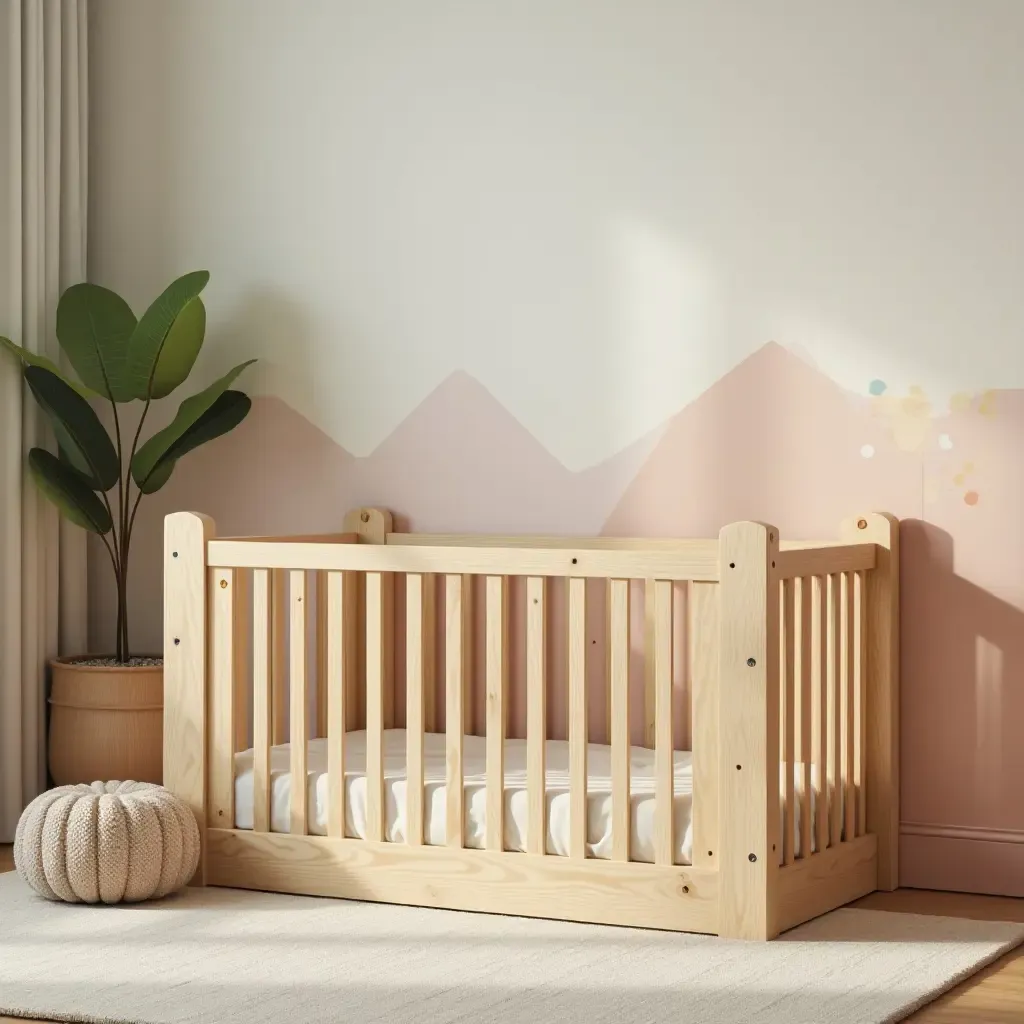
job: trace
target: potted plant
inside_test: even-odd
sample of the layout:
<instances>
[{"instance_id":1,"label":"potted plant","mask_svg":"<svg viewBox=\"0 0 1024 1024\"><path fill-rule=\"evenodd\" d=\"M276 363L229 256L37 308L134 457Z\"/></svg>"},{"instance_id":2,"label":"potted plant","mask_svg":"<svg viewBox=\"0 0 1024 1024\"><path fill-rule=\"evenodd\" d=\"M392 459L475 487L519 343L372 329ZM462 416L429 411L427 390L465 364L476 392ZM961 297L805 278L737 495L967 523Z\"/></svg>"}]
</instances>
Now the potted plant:
<instances>
[{"instance_id":1,"label":"potted plant","mask_svg":"<svg viewBox=\"0 0 1024 1024\"><path fill-rule=\"evenodd\" d=\"M34 447L28 455L28 468L38 487L68 520L99 536L110 559L117 590L116 636L110 654L61 657L52 662L51 708L48 751L51 776L57 784L109 779L161 782L163 682L162 664L159 655L132 656L129 645L127 579L132 533L140 501L166 484L181 456L236 427L246 416L252 403L245 394L229 387L250 362L242 363L203 390L183 400L172 422L143 441L143 430L153 402L167 397L188 379L205 337L206 311L200 296L210 277L206 271L196 271L174 281L138 319L119 295L89 282L68 287L59 301L56 319L57 340L78 379L69 378L52 362L0 337L0 344L21 359L26 384L53 428L57 453ZM108 407L113 438L93 406ZM122 407L138 402L133 416Z\"/></svg>"}]
</instances>

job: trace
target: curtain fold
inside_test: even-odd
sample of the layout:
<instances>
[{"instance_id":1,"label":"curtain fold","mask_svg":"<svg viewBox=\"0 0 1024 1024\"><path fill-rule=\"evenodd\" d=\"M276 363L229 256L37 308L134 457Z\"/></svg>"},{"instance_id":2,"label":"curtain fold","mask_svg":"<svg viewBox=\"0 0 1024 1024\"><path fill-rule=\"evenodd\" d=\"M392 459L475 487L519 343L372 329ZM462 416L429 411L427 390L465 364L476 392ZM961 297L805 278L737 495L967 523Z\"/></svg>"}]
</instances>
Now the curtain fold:
<instances>
[{"instance_id":1,"label":"curtain fold","mask_svg":"<svg viewBox=\"0 0 1024 1024\"><path fill-rule=\"evenodd\" d=\"M0 0L0 333L59 363L54 327L56 306L62 289L86 277L87 116L87 0ZM23 805L46 787L46 664L57 653L82 653L86 640L86 545L84 532L62 521L26 476L25 457L31 446L52 444L35 404L26 399L17 363L0 351L0 842L10 842Z\"/></svg>"}]
</instances>

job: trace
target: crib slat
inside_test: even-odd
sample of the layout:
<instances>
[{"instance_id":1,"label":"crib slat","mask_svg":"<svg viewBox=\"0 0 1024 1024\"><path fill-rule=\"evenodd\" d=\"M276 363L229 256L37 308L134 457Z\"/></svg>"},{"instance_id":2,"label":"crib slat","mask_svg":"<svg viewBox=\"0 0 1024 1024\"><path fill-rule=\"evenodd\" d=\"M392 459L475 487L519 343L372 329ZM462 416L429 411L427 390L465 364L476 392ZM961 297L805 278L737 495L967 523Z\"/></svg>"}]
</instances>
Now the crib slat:
<instances>
[{"instance_id":1,"label":"crib slat","mask_svg":"<svg viewBox=\"0 0 1024 1024\"><path fill-rule=\"evenodd\" d=\"M447 575L446 580L446 836L447 846L461 848L464 843L464 798L463 755L465 675L467 634L465 580L461 575Z\"/></svg>"},{"instance_id":2,"label":"crib slat","mask_svg":"<svg viewBox=\"0 0 1024 1024\"><path fill-rule=\"evenodd\" d=\"M782 689L783 764L785 773L784 789L785 801L783 839L783 855L785 864L792 864L795 858L795 688L796 651L795 644L795 580L780 580L783 603L781 619L782 626L781 649L783 662L781 675Z\"/></svg>"},{"instance_id":3,"label":"crib slat","mask_svg":"<svg viewBox=\"0 0 1024 1024\"><path fill-rule=\"evenodd\" d=\"M309 602L310 587L307 573L301 570L290 572L290 635L289 640L290 662L290 834L306 835L308 827L307 763L307 724L308 690L306 633L306 612Z\"/></svg>"},{"instance_id":4,"label":"crib slat","mask_svg":"<svg viewBox=\"0 0 1024 1024\"><path fill-rule=\"evenodd\" d=\"M568 649L569 683L569 723L570 803L570 835L569 850L571 858L582 859L586 857L587 823L587 706L585 660L585 603L586 581L582 578L571 578L569 582Z\"/></svg>"},{"instance_id":5,"label":"crib slat","mask_svg":"<svg viewBox=\"0 0 1024 1024\"><path fill-rule=\"evenodd\" d=\"M327 719L326 730L328 749L328 837L343 838L345 833L345 733L347 702L347 686L345 649L353 644L351 618L348 614L343 575L333 571L327 574L324 622L326 629L326 650L325 654Z\"/></svg>"},{"instance_id":6,"label":"crib slat","mask_svg":"<svg viewBox=\"0 0 1024 1024\"><path fill-rule=\"evenodd\" d=\"M209 784L210 788L209 821L212 827L234 828L234 774L233 769L235 692L234 631L234 569L216 569L209 572L210 606L212 610L210 662Z\"/></svg>"},{"instance_id":7,"label":"crib slat","mask_svg":"<svg viewBox=\"0 0 1024 1024\"><path fill-rule=\"evenodd\" d=\"M866 683L865 675L866 657L866 584L865 576L862 571L854 574L854 640L853 644L854 654L855 721L854 726L854 773L857 803L857 815L856 834L860 836L866 834L866 780L865 776L866 754L866 730L865 707Z\"/></svg>"},{"instance_id":8,"label":"crib slat","mask_svg":"<svg viewBox=\"0 0 1024 1024\"><path fill-rule=\"evenodd\" d=\"M696 582L690 588L690 644L693 729L693 861L695 866L715 868L720 835L719 816L720 775L719 758L719 584Z\"/></svg>"},{"instance_id":9,"label":"crib slat","mask_svg":"<svg viewBox=\"0 0 1024 1024\"><path fill-rule=\"evenodd\" d=\"M798 660L796 689L798 758L800 765L802 788L801 793L800 852L801 858L810 857L812 845L812 779L811 770L813 755L812 735L814 702L812 698L813 676L812 629L812 579L804 577L795 579L796 591L794 600L797 607L795 649Z\"/></svg>"},{"instance_id":10,"label":"crib slat","mask_svg":"<svg viewBox=\"0 0 1024 1024\"><path fill-rule=\"evenodd\" d=\"M813 577L813 602L814 606L812 642L812 659L814 668L813 703L814 733L813 737L814 757L817 779L815 790L815 850L819 853L824 851L828 842L828 820L829 800L827 776L828 733L828 657L827 634L828 623L827 600L827 581L825 577Z\"/></svg>"},{"instance_id":11,"label":"crib slat","mask_svg":"<svg viewBox=\"0 0 1024 1024\"><path fill-rule=\"evenodd\" d=\"M249 746L248 710L249 706L248 661L251 647L249 585L250 573L243 569L236 569L234 573L233 624L233 683L234 691L233 702L234 752L246 750Z\"/></svg>"},{"instance_id":12,"label":"crib slat","mask_svg":"<svg viewBox=\"0 0 1024 1024\"><path fill-rule=\"evenodd\" d=\"M628 691L630 646L629 629L630 584L629 580L610 580L609 605L609 686L611 697L610 726L611 730L612 788L612 859L627 862L630 856L630 724Z\"/></svg>"},{"instance_id":13,"label":"crib slat","mask_svg":"<svg viewBox=\"0 0 1024 1024\"><path fill-rule=\"evenodd\" d=\"M253 573L253 746L254 830L258 832L270 831L270 736L272 709L270 683L271 643L270 616L270 582L268 569L255 569Z\"/></svg>"},{"instance_id":14,"label":"crib slat","mask_svg":"<svg viewBox=\"0 0 1024 1024\"><path fill-rule=\"evenodd\" d=\"M845 571L842 575L842 628L841 632L842 668L842 706L843 710L842 739L844 822L844 841L848 842L855 838L856 816L856 793L854 787L854 752L855 748L854 731L854 670L854 601L852 573Z\"/></svg>"},{"instance_id":15,"label":"crib slat","mask_svg":"<svg viewBox=\"0 0 1024 1024\"><path fill-rule=\"evenodd\" d=\"M486 845L489 850L503 850L504 824L504 743L508 666L508 626L507 611L508 577L487 577L486 589Z\"/></svg>"},{"instance_id":16,"label":"crib slat","mask_svg":"<svg viewBox=\"0 0 1024 1024\"><path fill-rule=\"evenodd\" d=\"M672 693L673 643L672 582L657 580L654 585L654 638L655 714L655 768L656 774L655 797L655 835L654 854L656 864L673 864L674 772Z\"/></svg>"},{"instance_id":17,"label":"crib slat","mask_svg":"<svg viewBox=\"0 0 1024 1024\"><path fill-rule=\"evenodd\" d=\"M383 729L384 725L384 600L383 581L380 573L366 573L366 735L367 839L381 841L384 837Z\"/></svg>"},{"instance_id":18,"label":"crib slat","mask_svg":"<svg viewBox=\"0 0 1024 1024\"><path fill-rule=\"evenodd\" d=\"M546 579L541 577L530 577L527 581L526 595L527 605L526 625L527 645L526 667L527 681L527 736L528 810L527 847L529 853L539 855L546 854L547 817L546 800L546 733L547 725L546 702Z\"/></svg>"},{"instance_id":19,"label":"crib slat","mask_svg":"<svg viewBox=\"0 0 1024 1024\"><path fill-rule=\"evenodd\" d=\"M830 711L829 718L829 781L831 788L830 811L830 845L836 845L840 842L843 824L842 741L842 704L841 581L840 574L829 574L829 657L830 661L829 700Z\"/></svg>"},{"instance_id":20,"label":"crib slat","mask_svg":"<svg viewBox=\"0 0 1024 1024\"><path fill-rule=\"evenodd\" d=\"M644 585L644 721L643 745L649 749L655 748L656 712L656 687L654 659L651 655L655 646L655 580L646 578Z\"/></svg>"},{"instance_id":21,"label":"crib slat","mask_svg":"<svg viewBox=\"0 0 1024 1024\"><path fill-rule=\"evenodd\" d=\"M273 569L271 573L272 657L271 666L272 716L271 720L273 744L278 745L288 742L287 715L288 707L287 652L287 636L289 616L288 589L288 572L283 569Z\"/></svg>"},{"instance_id":22,"label":"crib slat","mask_svg":"<svg viewBox=\"0 0 1024 1024\"><path fill-rule=\"evenodd\" d=\"M437 732L438 703L436 660L436 604L437 578L435 574L422 574L422 603L421 601L424 726L426 732Z\"/></svg>"},{"instance_id":23,"label":"crib slat","mask_svg":"<svg viewBox=\"0 0 1024 1024\"><path fill-rule=\"evenodd\" d=\"M424 696L424 577L418 574L409 574L406 578L406 657L407 661L406 680L407 802L406 815L407 829L406 842L417 847L423 843L423 754L425 719Z\"/></svg>"},{"instance_id":24,"label":"crib slat","mask_svg":"<svg viewBox=\"0 0 1024 1024\"><path fill-rule=\"evenodd\" d=\"M327 673L327 571L321 570L315 573L316 602L315 635L315 653L316 659L315 672L316 682L315 737L323 737L327 735L327 696L328 692Z\"/></svg>"}]
</instances>

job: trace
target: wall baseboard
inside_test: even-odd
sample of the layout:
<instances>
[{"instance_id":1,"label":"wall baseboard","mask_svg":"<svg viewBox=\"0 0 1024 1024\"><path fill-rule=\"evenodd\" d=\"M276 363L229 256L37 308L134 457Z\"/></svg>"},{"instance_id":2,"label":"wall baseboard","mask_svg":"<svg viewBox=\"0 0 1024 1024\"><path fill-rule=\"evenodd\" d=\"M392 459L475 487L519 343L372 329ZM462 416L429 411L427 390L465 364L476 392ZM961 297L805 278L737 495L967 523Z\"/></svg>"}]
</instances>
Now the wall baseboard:
<instances>
[{"instance_id":1,"label":"wall baseboard","mask_svg":"<svg viewBox=\"0 0 1024 1024\"><path fill-rule=\"evenodd\" d=\"M900 884L905 887L954 891L1017 897L1024 897L1024 830L1006 830L905 822L900 827Z\"/></svg>"}]
</instances>

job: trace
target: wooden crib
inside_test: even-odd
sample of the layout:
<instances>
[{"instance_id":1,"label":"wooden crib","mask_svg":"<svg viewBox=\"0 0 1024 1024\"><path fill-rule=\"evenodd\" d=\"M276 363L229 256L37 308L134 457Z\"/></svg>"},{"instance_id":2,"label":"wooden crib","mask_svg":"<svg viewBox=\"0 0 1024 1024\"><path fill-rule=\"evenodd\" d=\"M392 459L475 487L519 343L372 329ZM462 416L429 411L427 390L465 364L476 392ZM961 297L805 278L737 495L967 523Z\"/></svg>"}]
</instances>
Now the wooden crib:
<instances>
[{"instance_id":1,"label":"wooden crib","mask_svg":"<svg viewBox=\"0 0 1024 1024\"><path fill-rule=\"evenodd\" d=\"M899 524L888 515L868 514L843 523L839 542L781 544L776 528L749 521L725 526L717 540L645 540L395 534L388 512L358 508L337 536L218 539L211 519L195 513L170 514L165 523L164 784L192 806L201 828L203 854L194 883L766 939L874 890L897 886ZM545 748L554 700L567 700L569 846L566 857L547 853ZM505 754L513 696L525 735L528 803L525 853L503 849ZM654 753L653 863L630 859L630 744L637 739ZM587 856L588 740L610 747L611 858ZM464 848L463 753L467 734L486 737L486 840L484 849ZM382 737L404 717L406 750L406 840L387 843ZM424 833L424 737L444 734L445 845L428 845ZM357 729L365 736L366 838L345 836L345 746ZM675 749L692 750L692 864L680 864L673 843ZM327 835L309 835L307 742L315 735L327 737ZM290 742L290 831L270 831L271 747ZM253 828L235 828L235 754L252 747ZM601 737L588 736L588 710L597 699L605 716Z\"/></svg>"}]
</instances>

